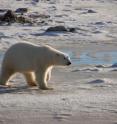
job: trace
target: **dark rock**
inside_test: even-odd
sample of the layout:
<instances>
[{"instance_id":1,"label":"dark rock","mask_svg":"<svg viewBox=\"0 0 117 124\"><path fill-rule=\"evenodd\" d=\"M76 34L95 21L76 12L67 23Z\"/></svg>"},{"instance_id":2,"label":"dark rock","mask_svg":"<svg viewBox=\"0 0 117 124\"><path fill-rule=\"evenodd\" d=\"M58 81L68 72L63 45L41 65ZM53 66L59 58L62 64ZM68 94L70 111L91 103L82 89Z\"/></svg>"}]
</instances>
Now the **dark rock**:
<instances>
[{"instance_id":1,"label":"dark rock","mask_svg":"<svg viewBox=\"0 0 117 124\"><path fill-rule=\"evenodd\" d=\"M3 17L3 15L0 15L0 21L2 21Z\"/></svg>"},{"instance_id":2,"label":"dark rock","mask_svg":"<svg viewBox=\"0 0 117 124\"><path fill-rule=\"evenodd\" d=\"M48 15L41 14L37 16L40 18L50 18L50 16Z\"/></svg>"},{"instance_id":3,"label":"dark rock","mask_svg":"<svg viewBox=\"0 0 117 124\"><path fill-rule=\"evenodd\" d=\"M32 23L31 19L27 18L24 16L19 16L15 14L12 10L8 10L4 15L0 16L0 24L3 24L7 22L8 24L13 23L15 22L25 24L23 23L28 23L32 24L33 22Z\"/></svg>"},{"instance_id":4,"label":"dark rock","mask_svg":"<svg viewBox=\"0 0 117 124\"><path fill-rule=\"evenodd\" d=\"M8 11L8 9L0 9L0 13L2 13Z\"/></svg>"},{"instance_id":5,"label":"dark rock","mask_svg":"<svg viewBox=\"0 0 117 124\"><path fill-rule=\"evenodd\" d=\"M87 13L97 13L93 10L88 10Z\"/></svg>"},{"instance_id":6,"label":"dark rock","mask_svg":"<svg viewBox=\"0 0 117 124\"><path fill-rule=\"evenodd\" d=\"M16 21L17 16L16 16L12 10L8 10L5 14L1 20L1 21L8 22L12 22Z\"/></svg>"},{"instance_id":7,"label":"dark rock","mask_svg":"<svg viewBox=\"0 0 117 124\"><path fill-rule=\"evenodd\" d=\"M103 22L97 22L94 24L99 25L105 25L105 23Z\"/></svg>"},{"instance_id":8,"label":"dark rock","mask_svg":"<svg viewBox=\"0 0 117 124\"><path fill-rule=\"evenodd\" d=\"M115 63L110 67L115 68L117 67L117 63Z\"/></svg>"},{"instance_id":9,"label":"dark rock","mask_svg":"<svg viewBox=\"0 0 117 124\"><path fill-rule=\"evenodd\" d=\"M105 83L105 81L101 79L98 79L88 82L90 84L96 84Z\"/></svg>"},{"instance_id":10,"label":"dark rock","mask_svg":"<svg viewBox=\"0 0 117 124\"><path fill-rule=\"evenodd\" d=\"M32 0L35 2L39 2L39 0Z\"/></svg>"},{"instance_id":11,"label":"dark rock","mask_svg":"<svg viewBox=\"0 0 117 124\"><path fill-rule=\"evenodd\" d=\"M69 30L69 32L74 32L72 33L76 32L76 28L68 28Z\"/></svg>"},{"instance_id":12,"label":"dark rock","mask_svg":"<svg viewBox=\"0 0 117 124\"><path fill-rule=\"evenodd\" d=\"M50 16L48 15L40 14L39 17L42 18L50 18Z\"/></svg>"},{"instance_id":13,"label":"dark rock","mask_svg":"<svg viewBox=\"0 0 117 124\"><path fill-rule=\"evenodd\" d=\"M76 32L76 28L69 28L68 26L68 28L64 26L57 26L53 27L49 27L46 31L47 32L74 32L72 33Z\"/></svg>"},{"instance_id":14,"label":"dark rock","mask_svg":"<svg viewBox=\"0 0 117 124\"><path fill-rule=\"evenodd\" d=\"M114 70L110 70L116 72L117 70L117 69L112 69Z\"/></svg>"},{"instance_id":15,"label":"dark rock","mask_svg":"<svg viewBox=\"0 0 117 124\"><path fill-rule=\"evenodd\" d=\"M89 9L87 10L86 8L84 12L81 13L83 14L85 14L92 13L90 14L97 13L96 11ZM81 8L81 10L82 10L82 9Z\"/></svg>"},{"instance_id":16,"label":"dark rock","mask_svg":"<svg viewBox=\"0 0 117 124\"><path fill-rule=\"evenodd\" d=\"M112 24L112 21L107 21L107 23Z\"/></svg>"},{"instance_id":17,"label":"dark rock","mask_svg":"<svg viewBox=\"0 0 117 124\"><path fill-rule=\"evenodd\" d=\"M59 32L57 31L61 32L59 31L63 32L67 32L69 30L67 29L63 26L56 26L54 27L50 27L45 31L48 32L57 32L55 31Z\"/></svg>"},{"instance_id":18,"label":"dark rock","mask_svg":"<svg viewBox=\"0 0 117 124\"><path fill-rule=\"evenodd\" d=\"M92 33L98 34L99 33L103 33L100 31L95 31Z\"/></svg>"},{"instance_id":19,"label":"dark rock","mask_svg":"<svg viewBox=\"0 0 117 124\"><path fill-rule=\"evenodd\" d=\"M35 19L39 18L44 19L50 18L50 15L42 14L37 13L39 12L36 12L32 13L28 16L31 18Z\"/></svg>"},{"instance_id":20,"label":"dark rock","mask_svg":"<svg viewBox=\"0 0 117 124\"><path fill-rule=\"evenodd\" d=\"M20 16L19 18L18 16L16 22L19 23L23 23L21 24L28 23L33 24L33 21L30 19L23 16Z\"/></svg>"},{"instance_id":21,"label":"dark rock","mask_svg":"<svg viewBox=\"0 0 117 124\"><path fill-rule=\"evenodd\" d=\"M21 14L29 12L28 11L28 9L26 8L19 8L14 11L17 13L21 13Z\"/></svg>"},{"instance_id":22,"label":"dark rock","mask_svg":"<svg viewBox=\"0 0 117 124\"><path fill-rule=\"evenodd\" d=\"M103 65L97 65L94 67L101 68L105 68L105 66Z\"/></svg>"}]
</instances>

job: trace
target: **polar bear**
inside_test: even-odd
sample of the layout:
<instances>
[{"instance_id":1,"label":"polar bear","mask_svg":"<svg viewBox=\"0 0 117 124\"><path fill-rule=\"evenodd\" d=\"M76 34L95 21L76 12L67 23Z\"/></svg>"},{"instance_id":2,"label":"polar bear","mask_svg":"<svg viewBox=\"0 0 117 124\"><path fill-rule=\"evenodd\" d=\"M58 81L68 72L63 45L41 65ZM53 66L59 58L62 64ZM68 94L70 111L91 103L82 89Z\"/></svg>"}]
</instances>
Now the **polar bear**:
<instances>
[{"instance_id":1,"label":"polar bear","mask_svg":"<svg viewBox=\"0 0 117 124\"><path fill-rule=\"evenodd\" d=\"M51 76L51 71L54 65L55 66L67 66L71 64L71 61L69 57L65 54L49 46L45 45L40 45L40 46L28 43L17 43L10 47L6 52L3 59L1 72L0 79L0 85L9 85L9 82L8 82L11 76L17 72L21 73L24 75L29 86L34 86L38 85L40 88L41 89L45 90L54 89L52 88L47 86L47 81L50 80Z\"/></svg>"}]
</instances>

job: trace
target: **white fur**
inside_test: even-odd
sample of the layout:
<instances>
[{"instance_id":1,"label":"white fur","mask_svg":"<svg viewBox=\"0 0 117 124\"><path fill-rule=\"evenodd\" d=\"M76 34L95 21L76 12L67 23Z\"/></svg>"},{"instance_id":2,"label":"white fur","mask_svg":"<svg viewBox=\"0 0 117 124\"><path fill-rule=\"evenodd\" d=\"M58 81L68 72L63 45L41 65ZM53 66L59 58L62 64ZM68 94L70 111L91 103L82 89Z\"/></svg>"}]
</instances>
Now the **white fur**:
<instances>
[{"instance_id":1,"label":"white fur","mask_svg":"<svg viewBox=\"0 0 117 124\"><path fill-rule=\"evenodd\" d=\"M4 57L2 65L2 69L0 77L0 84L4 84L3 85L7 84L7 83L9 79L14 73L18 72L23 73L26 78L27 82L30 86L35 86L37 81L37 83L41 89L52 89L47 87L47 81L50 80L52 67L57 65L60 66L64 66L68 64L70 62L69 57L62 52L59 51L49 46L38 46L33 44L25 43L19 43L10 47L7 51Z\"/></svg>"}]
</instances>

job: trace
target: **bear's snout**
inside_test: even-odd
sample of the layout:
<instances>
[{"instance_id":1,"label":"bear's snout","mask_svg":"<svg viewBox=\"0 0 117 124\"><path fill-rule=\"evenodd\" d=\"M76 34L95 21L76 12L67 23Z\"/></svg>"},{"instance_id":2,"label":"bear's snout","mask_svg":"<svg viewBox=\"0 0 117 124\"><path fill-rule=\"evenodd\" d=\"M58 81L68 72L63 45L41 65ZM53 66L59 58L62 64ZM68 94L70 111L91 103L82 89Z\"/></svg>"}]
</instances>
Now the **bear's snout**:
<instances>
[{"instance_id":1,"label":"bear's snout","mask_svg":"<svg viewBox=\"0 0 117 124\"><path fill-rule=\"evenodd\" d=\"M66 56L67 61L66 65L69 65L67 66L71 65L71 61L69 56Z\"/></svg>"},{"instance_id":2,"label":"bear's snout","mask_svg":"<svg viewBox=\"0 0 117 124\"><path fill-rule=\"evenodd\" d=\"M67 65L71 65L71 64L70 60L67 64Z\"/></svg>"}]
</instances>

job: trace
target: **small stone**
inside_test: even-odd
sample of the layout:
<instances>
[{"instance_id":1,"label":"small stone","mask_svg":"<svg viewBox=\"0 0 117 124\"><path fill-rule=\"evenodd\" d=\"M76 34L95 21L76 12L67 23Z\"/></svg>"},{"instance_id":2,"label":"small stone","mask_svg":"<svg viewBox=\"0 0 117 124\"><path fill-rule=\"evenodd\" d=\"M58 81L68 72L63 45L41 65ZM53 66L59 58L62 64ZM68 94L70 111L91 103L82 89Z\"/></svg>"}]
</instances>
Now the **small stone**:
<instances>
[{"instance_id":1,"label":"small stone","mask_svg":"<svg viewBox=\"0 0 117 124\"><path fill-rule=\"evenodd\" d=\"M69 28L69 32L74 32L72 33L76 32L76 29L75 28Z\"/></svg>"}]
</instances>

